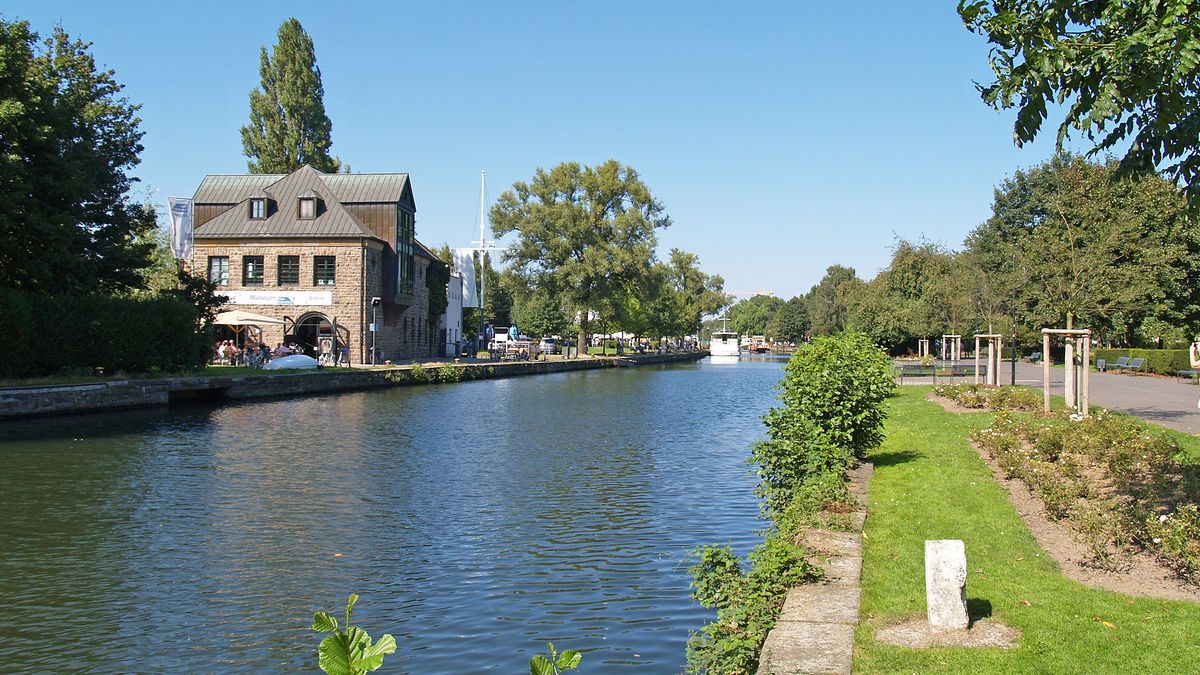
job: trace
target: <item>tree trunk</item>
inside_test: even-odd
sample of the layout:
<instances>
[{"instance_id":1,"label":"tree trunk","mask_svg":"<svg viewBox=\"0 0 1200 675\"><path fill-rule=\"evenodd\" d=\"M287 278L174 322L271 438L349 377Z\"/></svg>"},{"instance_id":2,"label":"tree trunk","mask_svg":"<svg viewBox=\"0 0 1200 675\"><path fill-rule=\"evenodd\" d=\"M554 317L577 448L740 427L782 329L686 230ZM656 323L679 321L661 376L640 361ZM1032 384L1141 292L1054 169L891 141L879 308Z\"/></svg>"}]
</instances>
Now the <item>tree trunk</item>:
<instances>
[{"instance_id":1,"label":"tree trunk","mask_svg":"<svg viewBox=\"0 0 1200 675\"><path fill-rule=\"evenodd\" d=\"M588 315L589 310L585 308L581 310L580 321L580 331L577 346L576 357L580 359L582 355L587 353L588 345L588 330L589 326Z\"/></svg>"}]
</instances>

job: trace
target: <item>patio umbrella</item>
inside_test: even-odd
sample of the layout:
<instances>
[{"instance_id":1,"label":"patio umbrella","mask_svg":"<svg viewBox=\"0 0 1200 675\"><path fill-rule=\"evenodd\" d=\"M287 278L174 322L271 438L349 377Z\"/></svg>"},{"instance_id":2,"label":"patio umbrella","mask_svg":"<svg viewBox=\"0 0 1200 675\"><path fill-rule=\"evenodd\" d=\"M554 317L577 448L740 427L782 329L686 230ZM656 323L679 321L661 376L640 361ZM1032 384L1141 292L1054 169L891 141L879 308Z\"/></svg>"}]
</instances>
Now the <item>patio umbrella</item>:
<instances>
[{"instance_id":1,"label":"patio umbrella","mask_svg":"<svg viewBox=\"0 0 1200 675\"><path fill-rule=\"evenodd\" d=\"M284 320L278 319L241 310L233 310L217 314L214 320L214 325L222 325L231 327L237 337L236 341L240 347L244 341L242 333L243 329L248 326L260 327L267 324L280 325L285 324ZM257 334L261 339L261 327Z\"/></svg>"}]
</instances>

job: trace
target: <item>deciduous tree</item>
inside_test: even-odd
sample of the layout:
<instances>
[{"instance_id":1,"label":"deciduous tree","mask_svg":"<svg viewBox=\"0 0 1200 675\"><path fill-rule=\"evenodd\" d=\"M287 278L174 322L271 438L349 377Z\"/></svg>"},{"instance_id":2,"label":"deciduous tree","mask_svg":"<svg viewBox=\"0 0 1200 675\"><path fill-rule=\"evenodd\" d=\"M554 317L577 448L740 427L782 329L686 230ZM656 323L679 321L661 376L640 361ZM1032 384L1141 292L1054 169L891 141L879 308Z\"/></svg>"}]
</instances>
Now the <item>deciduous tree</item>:
<instances>
[{"instance_id":1,"label":"deciduous tree","mask_svg":"<svg viewBox=\"0 0 1200 675\"><path fill-rule=\"evenodd\" d=\"M634 169L611 159L596 167L587 167L575 162L565 162L548 171L539 168L530 182L519 181L501 195L491 212L491 222L498 237L516 231L518 239L505 255L530 286L566 301L571 313L579 317L581 346L587 343L592 312L604 309L649 270L654 261L655 230L671 224L668 216Z\"/></svg>"},{"instance_id":2,"label":"deciduous tree","mask_svg":"<svg viewBox=\"0 0 1200 675\"><path fill-rule=\"evenodd\" d=\"M980 89L984 101L998 109L1018 108L1013 137L1018 145L1031 141L1040 131L1052 105L1066 105L1065 117L1058 126L1058 149L1074 129L1095 143L1095 153L1130 143L1121 163L1122 172L1151 172L1165 164L1172 175L1181 180L1193 211L1200 206L1200 154L1200 10L1200 4L1192 0L1094 0L1080 3L1060 0L959 0L958 11L967 28L987 37L992 46L990 61L996 80Z\"/></svg>"},{"instance_id":3,"label":"deciduous tree","mask_svg":"<svg viewBox=\"0 0 1200 675\"><path fill-rule=\"evenodd\" d=\"M305 164L324 172L337 172L342 164L330 155L332 123L326 114L323 101L324 93L320 70L317 66L313 42L298 20L292 17L279 26L276 46L270 54L263 46L260 58L260 87L250 92L250 123L241 128L244 155L250 158L248 168L251 173L290 173Z\"/></svg>"},{"instance_id":4,"label":"deciduous tree","mask_svg":"<svg viewBox=\"0 0 1200 675\"><path fill-rule=\"evenodd\" d=\"M40 40L26 21L0 22L0 286L49 293L80 292L119 292L143 287L142 270L150 265L155 217L152 208L130 200L129 189L138 180L127 173L139 163L142 149L137 106L124 97L112 70L98 70L88 43L73 39L57 26L48 39Z\"/></svg>"}]
</instances>

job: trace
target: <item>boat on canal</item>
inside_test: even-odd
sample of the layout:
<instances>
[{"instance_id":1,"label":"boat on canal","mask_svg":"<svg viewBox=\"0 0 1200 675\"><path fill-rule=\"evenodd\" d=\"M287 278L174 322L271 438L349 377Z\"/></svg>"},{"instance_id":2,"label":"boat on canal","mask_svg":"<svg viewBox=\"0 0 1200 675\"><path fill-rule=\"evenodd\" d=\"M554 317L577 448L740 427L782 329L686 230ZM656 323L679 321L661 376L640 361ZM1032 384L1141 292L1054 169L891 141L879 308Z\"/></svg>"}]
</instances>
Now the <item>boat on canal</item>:
<instances>
[{"instance_id":1,"label":"boat on canal","mask_svg":"<svg viewBox=\"0 0 1200 675\"><path fill-rule=\"evenodd\" d=\"M722 317L723 326L722 330L713 332L711 337L709 351L712 356L729 356L738 357L740 350L740 346L739 337L737 333L728 330L726 317Z\"/></svg>"}]
</instances>

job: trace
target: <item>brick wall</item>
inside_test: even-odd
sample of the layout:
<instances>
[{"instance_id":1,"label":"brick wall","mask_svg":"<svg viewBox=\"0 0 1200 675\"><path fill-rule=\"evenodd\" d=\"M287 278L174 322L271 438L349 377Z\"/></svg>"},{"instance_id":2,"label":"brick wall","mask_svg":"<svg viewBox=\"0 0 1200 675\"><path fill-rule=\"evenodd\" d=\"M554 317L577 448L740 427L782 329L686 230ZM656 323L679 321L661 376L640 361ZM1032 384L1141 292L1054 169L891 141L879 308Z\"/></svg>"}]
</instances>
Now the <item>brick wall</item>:
<instances>
[{"instance_id":1,"label":"brick wall","mask_svg":"<svg viewBox=\"0 0 1200 675\"><path fill-rule=\"evenodd\" d=\"M324 242L195 241L193 267L197 274L207 274L209 256L227 256L229 260L229 284L220 291L326 291L332 294L332 304L307 306L236 304L224 309L239 309L280 319L287 317L297 322L307 315L318 312L348 331L352 362L370 362L372 308L369 301L373 297L383 297L378 313L380 329L377 339L377 347L383 359L396 360L428 356L436 353L427 320L428 292L425 283L428 262L417 256L413 294L413 306L407 308L393 304L383 291L384 245L373 239ZM293 255L300 257L300 284L280 286L278 282L278 256ZM314 256L334 256L336 260L335 284L315 286L314 277ZM243 256L263 256L265 269L263 283L259 285L243 285ZM264 340L273 346L285 341L284 325L261 326Z\"/></svg>"}]
</instances>

